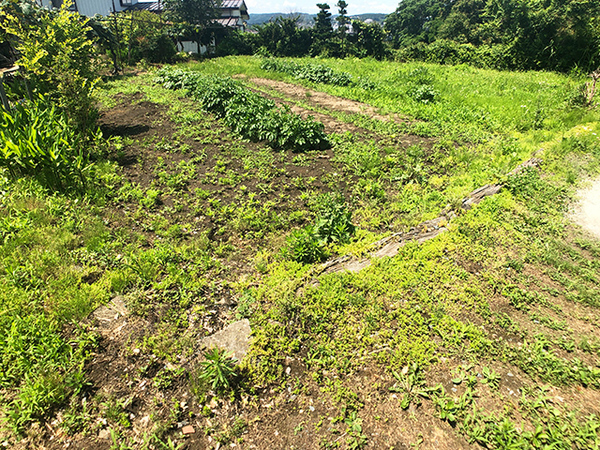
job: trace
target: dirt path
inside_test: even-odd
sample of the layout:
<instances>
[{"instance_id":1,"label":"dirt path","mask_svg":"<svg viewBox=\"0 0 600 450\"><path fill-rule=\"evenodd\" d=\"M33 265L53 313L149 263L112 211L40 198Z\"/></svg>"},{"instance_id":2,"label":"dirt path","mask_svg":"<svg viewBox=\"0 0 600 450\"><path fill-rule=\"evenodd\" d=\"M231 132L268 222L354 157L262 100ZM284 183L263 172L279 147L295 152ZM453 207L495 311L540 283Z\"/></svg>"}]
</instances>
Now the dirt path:
<instances>
[{"instance_id":1,"label":"dirt path","mask_svg":"<svg viewBox=\"0 0 600 450\"><path fill-rule=\"evenodd\" d=\"M324 125L326 134L349 132L371 138L378 139L378 133L344 121L324 111L349 115L360 115L383 122L393 122L399 125L407 125L407 120L397 114L383 115L378 113L378 109L365 103L334 96L326 93L313 90L298 85L262 78L251 78L247 80L262 95L272 100L278 105L288 105L292 111L304 118L311 116ZM410 133L406 134L402 133L402 138L398 141L404 147L415 145L420 145L426 148L431 148L436 138L418 136ZM303 106L310 105L310 110ZM314 111L319 108L321 112Z\"/></svg>"},{"instance_id":2,"label":"dirt path","mask_svg":"<svg viewBox=\"0 0 600 450\"><path fill-rule=\"evenodd\" d=\"M328 94L306 88L302 86L268 79L258 78L252 78L247 81L260 87L264 87L273 89L289 97L309 102L324 108L340 112L354 114L362 114L378 120L385 121L393 120L398 123L405 123L406 121L396 115L391 116L379 114L378 109L364 103L338 97Z\"/></svg>"},{"instance_id":3,"label":"dirt path","mask_svg":"<svg viewBox=\"0 0 600 450\"><path fill-rule=\"evenodd\" d=\"M572 216L574 221L595 236L600 238L600 178L593 181L592 186L579 192L580 201L575 208Z\"/></svg>"}]
</instances>

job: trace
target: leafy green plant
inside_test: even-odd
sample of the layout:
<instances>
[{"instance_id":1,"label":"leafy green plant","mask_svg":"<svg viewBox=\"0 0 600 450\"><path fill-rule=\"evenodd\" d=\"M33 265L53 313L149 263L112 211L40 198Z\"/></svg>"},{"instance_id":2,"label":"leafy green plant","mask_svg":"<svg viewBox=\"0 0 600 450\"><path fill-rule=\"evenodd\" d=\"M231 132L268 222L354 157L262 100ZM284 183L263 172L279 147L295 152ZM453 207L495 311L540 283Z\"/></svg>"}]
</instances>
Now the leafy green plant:
<instances>
[{"instance_id":1,"label":"leafy green plant","mask_svg":"<svg viewBox=\"0 0 600 450\"><path fill-rule=\"evenodd\" d=\"M426 84L422 84L414 88L409 92L409 96L414 100L421 103L427 104L436 101L439 94L432 86Z\"/></svg>"},{"instance_id":2,"label":"leafy green plant","mask_svg":"<svg viewBox=\"0 0 600 450\"><path fill-rule=\"evenodd\" d=\"M292 260L299 262L308 264L321 261L328 255L325 248L325 243L320 237L315 228L309 225L300 230L294 230L288 240L288 245L287 252Z\"/></svg>"},{"instance_id":3,"label":"leafy green plant","mask_svg":"<svg viewBox=\"0 0 600 450\"><path fill-rule=\"evenodd\" d=\"M400 405L402 409L407 409L410 405L412 403L420 404L420 398L431 398L432 394L438 391L440 387L426 387L424 377L420 366L416 363L412 363L411 365L407 366L399 373L393 371L392 373L397 381L393 386L388 389L392 392L398 392L404 394Z\"/></svg>"},{"instance_id":4,"label":"leafy green plant","mask_svg":"<svg viewBox=\"0 0 600 450\"><path fill-rule=\"evenodd\" d=\"M215 392L223 392L232 387L233 380L236 375L236 364L226 351L215 347L209 350L204 353L206 360L200 363L201 370L198 375L199 380L208 384Z\"/></svg>"},{"instance_id":5,"label":"leafy green plant","mask_svg":"<svg viewBox=\"0 0 600 450\"><path fill-rule=\"evenodd\" d=\"M16 47L20 56L18 62L24 69L34 88L40 94L49 96L66 116L70 125L80 132L87 132L93 128L97 115L92 98L92 93L98 79L98 61L96 48L93 41L88 37L91 33L88 20L78 13L70 11L71 1L65 1L57 13L30 4L21 10L13 8L7 8L2 11L2 26L10 36L16 37ZM36 20L24 20L25 10L34 16Z\"/></svg>"},{"instance_id":6,"label":"leafy green plant","mask_svg":"<svg viewBox=\"0 0 600 450\"><path fill-rule=\"evenodd\" d=\"M261 63L261 69L268 71L281 72L291 75L298 80L306 80L315 83L320 83L338 86L347 86L353 83L351 74L344 72L338 72L327 66L320 64L300 64L295 62L273 58L266 58Z\"/></svg>"},{"instance_id":7,"label":"leafy green plant","mask_svg":"<svg viewBox=\"0 0 600 450\"><path fill-rule=\"evenodd\" d=\"M445 392L443 388L440 388L439 392L433 398L433 402L437 410L438 410L440 419L447 421L451 424L455 424L463 417L466 412L467 408L471 406L473 402L473 390L468 386L466 390L462 395L457 398L450 398Z\"/></svg>"},{"instance_id":8,"label":"leafy green plant","mask_svg":"<svg viewBox=\"0 0 600 450\"><path fill-rule=\"evenodd\" d=\"M356 411L352 411L344 420L347 426L347 432L349 436L346 441L348 450L358 450L363 449L366 445L368 441L367 436L363 434L362 423L362 419L358 417Z\"/></svg>"},{"instance_id":9,"label":"leafy green plant","mask_svg":"<svg viewBox=\"0 0 600 450\"><path fill-rule=\"evenodd\" d=\"M292 112L286 107L276 108L274 102L245 88L242 84L228 77L207 76L197 73L164 68L158 72L155 81L168 88L175 89L182 88L187 89L190 95L202 104L203 108L224 119L225 123L236 133L254 141L265 141L274 148L291 149L297 151L303 151L311 149L322 149L331 146L324 132L324 127L322 123L316 121L311 117L304 119Z\"/></svg>"},{"instance_id":10,"label":"leafy green plant","mask_svg":"<svg viewBox=\"0 0 600 450\"><path fill-rule=\"evenodd\" d=\"M39 180L41 184L53 190L63 191L70 190L82 191L86 184L86 175L89 170L88 157L78 136L64 116L46 100L41 98L36 101L16 104L11 111L0 110L0 167L5 166L13 177L31 176Z\"/></svg>"},{"instance_id":11,"label":"leafy green plant","mask_svg":"<svg viewBox=\"0 0 600 450\"><path fill-rule=\"evenodd\" d=\"M487 383L490 387L494 389L498 389L501 378L499 374L492 369L491 369L487 367L483 367L482 372L483 379L483 383Z\"/></svg>"},{"instance_id":12,"label":"leafy green plant","mask_svg":"<svg viewBox=\"0 0 600 450\"><path fill-rule=\"evenodd\" d=\"M324 196L323 200L319 206L320 211L318 213L314 229L317 236L323 241L327 243L348 243L354 234L356 229L351 220L352 214L343 200L343 198L332 196Z\"/></svg>"}]
</instances>

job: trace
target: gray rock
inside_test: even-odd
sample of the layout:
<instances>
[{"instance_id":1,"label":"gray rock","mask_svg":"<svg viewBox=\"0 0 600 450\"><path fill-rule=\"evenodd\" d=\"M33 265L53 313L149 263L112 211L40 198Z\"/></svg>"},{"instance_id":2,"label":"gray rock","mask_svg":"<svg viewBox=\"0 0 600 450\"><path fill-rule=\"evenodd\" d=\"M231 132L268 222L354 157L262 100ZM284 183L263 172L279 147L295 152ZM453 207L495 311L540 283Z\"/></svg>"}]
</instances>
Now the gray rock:
<instances>
[{"instance_id":1,"label":"gray rock","mask_svg":"<svg viewBox=\"0 0 600 450\"><path fill-rule=\"evenodd\" d=\"M111 324L121 317L127 316L129 313L122 296L117 296L110 301L106 306L101 306L92 313L94 317L99 321L102 326L109 327L111 326Z\"/></svg>"},{"instance_id":2,"label":"gray rock","mask_svg":"<svg viewBox=\"0 0 600 450\"><path fill-rule=\"evenodd\" d=\"M232 323L224 329L212 335L200 340L201 347L206 348L216 347L232 353L235 358L240 361L245 357L249 350L250 343L251 329L250 324L248 319L243 319Z\"/></svg>"}]
</instances>

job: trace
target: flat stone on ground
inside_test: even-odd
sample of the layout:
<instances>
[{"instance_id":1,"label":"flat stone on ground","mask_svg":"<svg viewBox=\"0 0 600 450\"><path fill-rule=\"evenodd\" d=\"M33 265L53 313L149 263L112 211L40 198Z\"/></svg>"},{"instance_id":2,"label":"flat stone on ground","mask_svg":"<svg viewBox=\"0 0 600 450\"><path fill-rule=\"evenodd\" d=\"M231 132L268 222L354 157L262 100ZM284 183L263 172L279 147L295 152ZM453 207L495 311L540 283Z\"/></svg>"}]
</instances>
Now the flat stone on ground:
<instances>
[{"instance_id":1,"label":"flat stone on ground","mask_svg":"<svg viewBox=\"0 0 600 450\"><path fill-rule=\"evenodd\" d=\"M92 313L95 318L99 321L102 326L109 327L118 319L121 317L127 316L129 313L122 296L116 296L105 306L100 306Z\"/></svg>"},{"instance_id":2,"label":"flat stone on ground","mask_svg":"<svg viewBox=\"0 0 600 450\"><path fill-rule=\"evenodd\" d=\"M216 347L230 352L239 362L243 359L249 351L251 330L250 324L248 319L243 319L232 323L224 329L212 335L200 340L200 345L205 348Z\"/></svg>"}]
</instances>

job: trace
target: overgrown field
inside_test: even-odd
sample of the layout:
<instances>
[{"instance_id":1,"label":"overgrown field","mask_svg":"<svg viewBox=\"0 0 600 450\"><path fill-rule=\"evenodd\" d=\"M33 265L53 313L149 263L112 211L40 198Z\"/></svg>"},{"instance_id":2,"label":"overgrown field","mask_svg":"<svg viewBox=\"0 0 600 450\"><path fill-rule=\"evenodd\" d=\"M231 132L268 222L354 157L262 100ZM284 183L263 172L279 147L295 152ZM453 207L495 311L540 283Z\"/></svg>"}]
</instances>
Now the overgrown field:
<instances>
[{"instance_id":1,"label":"overgrown field","mask_svg":"<svg viewBox=\"0 0 600 450\"><path fill-rule=\"evenodd\" d=\"M568 214L577 190L600 173L599 112L580 106L583 79L542 72L498 72L467 67L350 60L264 60L252 57L230 57L106 79L96 92L102 143L89 159L54 182L76 178L77 190L52 194L43 178L16 178L8 166L0 175L0 377L6 446L13 448L165 448L398 448L600 448L600 242L572 223ZM443 214L445 232L423 243L409 242L392 257L372 258L368 268L324 274L321 263L342 255L369 258L373 243L393 233L403 232ZM248 319L252 330L250 352L241 362L217 351L205 353L200 341L239 319ZM505 187L467 211L461 201L477 188L495 182ZM540 167L510 172L533 156L542 160Z\"/></svg>"}]
</instances>

